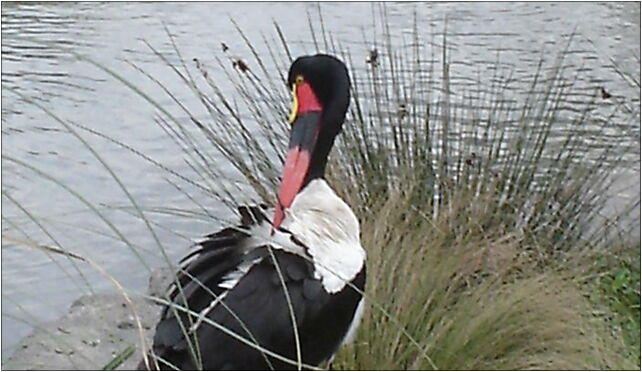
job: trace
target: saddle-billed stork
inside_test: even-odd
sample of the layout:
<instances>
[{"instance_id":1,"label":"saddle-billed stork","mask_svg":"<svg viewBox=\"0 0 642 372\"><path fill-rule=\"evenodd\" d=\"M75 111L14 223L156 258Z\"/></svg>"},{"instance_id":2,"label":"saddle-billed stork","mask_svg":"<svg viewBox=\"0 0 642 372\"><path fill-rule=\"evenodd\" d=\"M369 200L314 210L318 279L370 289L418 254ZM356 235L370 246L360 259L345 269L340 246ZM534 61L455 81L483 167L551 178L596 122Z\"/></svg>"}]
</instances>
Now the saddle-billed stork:
<instances>
[{"instance_id":1,"label":"saddle-billed stork","mask_svg":"<svg viewBox=\"0 0 642 372\"><path fill-rule=\"evenodd\" d=\"M155 332L152 352L146 366L142 361L140 368L228 370L254 370L310 368L330 360L340 347L353 339L363 311L363 293L366 277L365 252L361 245L358 220L347 204L330 188L324 178L328 155L343 124L350 99L350 83L346 66L333 56L318 54L296 58L289 71L288 84L293 90L293 107L289 121L292 125L289 146L275 208L270 210L262 206L240 207L241 224L209 235L188 255L183 259L174 284L169 288L169 297L175 305L165 306Z\"/></svg>"}]
</instances>

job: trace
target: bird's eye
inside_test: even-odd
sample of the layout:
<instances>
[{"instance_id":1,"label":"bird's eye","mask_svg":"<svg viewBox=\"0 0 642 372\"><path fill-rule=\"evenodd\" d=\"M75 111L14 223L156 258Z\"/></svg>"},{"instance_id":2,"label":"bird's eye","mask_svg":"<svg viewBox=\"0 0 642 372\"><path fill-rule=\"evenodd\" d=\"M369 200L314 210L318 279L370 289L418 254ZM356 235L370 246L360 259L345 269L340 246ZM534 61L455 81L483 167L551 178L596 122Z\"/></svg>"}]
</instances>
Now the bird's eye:
<instances>
[{"instance_id":1,"label":"bird's eye","mask_svg":"<svg viewBox=\"0 0 642 372\"><path fill-rule=\"evenodd\" d=\"M298 100L297 93L296 88L297 90L298 83L294 83L292 86L292 104L290 112L288 119L288 124L293 124L295 119L296 119L298 112Z\"/></svg>"},{"instance_id":2,"label":"bird's eye","mask_svg":"<svg viewBox=\"0 0 642 372\"><path fill-rule=\"evenodd\" d=\"M295 79L295 83L293 84L292 85L292 96L293 100L291 109L290 114L288 118L288 123L293 124L298 114L298 104L297 87L303 83L305 81L302 75L297 75Z\"/></svg>"}]
</instances>

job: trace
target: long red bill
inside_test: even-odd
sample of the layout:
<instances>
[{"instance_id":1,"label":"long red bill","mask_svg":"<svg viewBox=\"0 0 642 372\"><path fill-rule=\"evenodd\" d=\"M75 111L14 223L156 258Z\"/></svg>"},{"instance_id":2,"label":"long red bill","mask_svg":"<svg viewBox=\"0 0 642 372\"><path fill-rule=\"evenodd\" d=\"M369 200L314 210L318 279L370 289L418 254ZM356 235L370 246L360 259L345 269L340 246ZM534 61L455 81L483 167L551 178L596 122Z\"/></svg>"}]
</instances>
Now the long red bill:
<instances>
[{"instance_id":1,"label":"long red bill","mask_svg":"<svg viewBox=\"0 0 642 372\"><path fill-rule=\"evenodd\" d=\"M298 146L289 150L284 167L282 182L278 194L278 202L275 211L273 226L274 229L278 228L282 222L284 217L284 209L291 205L296 195L301 189L310 164L310 154L307 150L303 150Z\"/></svg>"},{"instance_id":2,"label":"long red bill","mask_svg":"<svg viewBox=\"0 0 642 372\"><path fill-rule=\"evenodd\" d=\"M285 161L282 179L278 193L278 199L274 215L272 232L280 226L284 218L284 209L291 206L296 196L302 189L311 164L311 154L313 153L318 134L321 116L320 111L313 111L302 114L298 117L294 123L290 137L289 150Z\"/></svg>"}]
</instances>

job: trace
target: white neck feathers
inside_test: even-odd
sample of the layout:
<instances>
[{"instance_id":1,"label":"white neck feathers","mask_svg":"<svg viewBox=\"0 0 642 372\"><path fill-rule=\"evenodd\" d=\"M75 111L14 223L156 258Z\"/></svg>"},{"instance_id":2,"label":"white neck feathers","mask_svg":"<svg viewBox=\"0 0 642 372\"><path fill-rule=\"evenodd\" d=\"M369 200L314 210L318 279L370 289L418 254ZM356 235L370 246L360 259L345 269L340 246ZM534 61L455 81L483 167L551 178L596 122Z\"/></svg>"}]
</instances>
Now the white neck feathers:
<instances>
[{"instance_id":1,"label":"white neck feathers","mask_svg":"<svg viewBox=\"0 0 642 372\"><path fill-rule=\"evenodd\" d=\"M295 198L291 207L285 210L285 218L282 226L291 232L293 236L305 245L314 262L315 268L315 274L329 293L337 293L362 270L365 259L365 252L361 246L360 239L359 222L349 206L341 199L335 193L323 179L315 179L310 182Z\"/></svg>"}]
</instances>

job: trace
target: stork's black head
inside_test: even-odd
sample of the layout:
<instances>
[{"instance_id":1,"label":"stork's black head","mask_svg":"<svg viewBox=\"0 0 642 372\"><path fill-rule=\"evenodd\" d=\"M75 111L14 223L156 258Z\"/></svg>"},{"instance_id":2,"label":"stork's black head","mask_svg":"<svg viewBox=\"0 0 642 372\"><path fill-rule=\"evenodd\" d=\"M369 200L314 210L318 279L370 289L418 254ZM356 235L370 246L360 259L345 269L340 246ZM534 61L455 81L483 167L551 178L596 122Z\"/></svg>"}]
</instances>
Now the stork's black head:
<instances>
[{"instance_id":1,"label":"stork's black head","mask_svg":"<svg viewBox=\"0 0 642 372\"><path fill-rule=\"evenodd\" d=\"M344 110L339 113L342 122L349 103L349 93L350 83L347 69L343 62L332 56L323 54L319 54L312 56L303 56L296 59L291 66L288 75L288 88L305 83L309 84L313 92L324 107L333 103L338 105Z\"/></svg>"},{"instance_id":2,"label":"stork's black head","mask_svg":"<svg viewBox=\"0 0 642 372\"><path fill-rule=\"evenodd\" d=\"M343 62L332 56L321 54L296 58L290 68L288 76L288 85L293 94L293 105L289 120L292 125L288 153L284 167L282 181L279 191L273 227L278 228L283 218L283 209L289 207L297 194L310 180L324 176L327 159L335 138L340 131L344 121L350 98L350 84L347 69Z\"/></svg>"}]
</instances>

